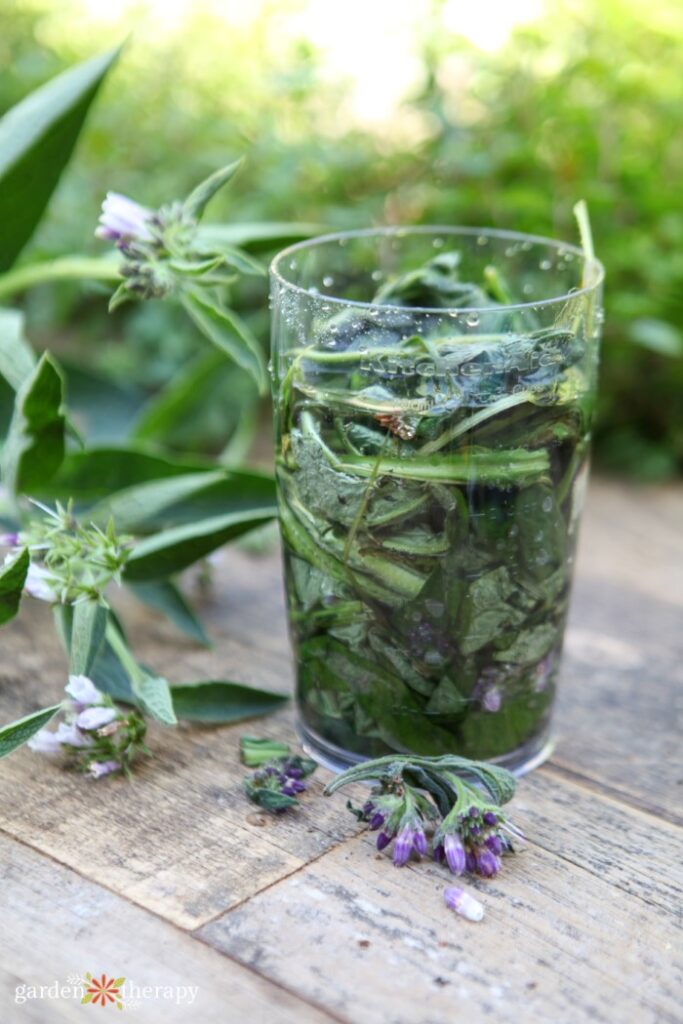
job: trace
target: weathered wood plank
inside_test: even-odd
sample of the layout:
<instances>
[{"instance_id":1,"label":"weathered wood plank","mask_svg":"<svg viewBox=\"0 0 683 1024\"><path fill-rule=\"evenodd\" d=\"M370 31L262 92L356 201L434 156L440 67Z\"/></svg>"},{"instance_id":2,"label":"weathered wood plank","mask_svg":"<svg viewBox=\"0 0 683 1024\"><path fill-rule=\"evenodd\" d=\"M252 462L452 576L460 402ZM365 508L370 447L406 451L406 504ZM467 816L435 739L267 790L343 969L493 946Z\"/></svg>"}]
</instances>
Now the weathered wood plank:
<instances>
[{"instance_id":1,"label":"weathered wood plank","mask_svg":"<svg viewBox=\"0 0 683 1024\"><path fill-rule=\"evenodd\" d=\"M334 814L328 803L306 801L302 807L303 829L287 816L274 826L272 817L253 813L240 796L242 774L237 768L236 739L244 730L291 736L288 714L234 729L153 730L152 742L156 755L132 786L115 779L97 785L66 774L24 750L3 763L0 778L0 824L12 834L188 928L197 926L310 861L354 832L351 820ZM676 783L681 778L679 733L673 717L680 704L677 609L591 575L588 562L578 580L556 720L560 739L554 763L672 818L676 817ZM287 691L292 682L285 634L279 563L274 555L258 558L233 549L217 564L214 597L205 607L216 645L213 651L200 650L178 638L160 619L135 606L131 631L140 656L175 680L227 676ZM0 634L4 658L0 670L0 720L8 720L60 696L66 668L45 607L34 602L27 615ZM590 505L583 542L591 547ZM117 844L109 841L112 820L116 822Z\"/></svg>"},{"instance_id":2,"label":"weathered wood plank","mask_svg":"<svg viewBox=\"0 0 683 1024\"><path fill-rule=\"evenodd\" d=\"M348 1019L369 1024L451 1024L454 1020L568 1024L623 1024L624 1020L650 1024L679 1021L683 960L672 913L651 908L639 898L623 891L618 871L616 887L600 874L585 870L534 844L507 865L496 881L475 883L488 912L482 925L472 925L445 908L441 894L449 873L429 862L397 870L373 849L368 835L345 843L312 865L201 929L203 939L271 978L282 980L306 997L318 1001Z\"/></svg>"},{"instance_id":3,"label":"weathered wood plank","mask_svg":"<svg viewBox=\"0 0 683 1024\"><path fill-rule=\"evenodd\" d=\"M283 1024L331 1024L332 1018L145 911L12 840L0 836L0 876L3 894L2 928L0 932L0 1017L7 1024L79 1022L100 1011L82 1007L77 996L54 999L32 999L17 1004L17 986L67 985L69 977L82 978L86 971L115 978L123 976L139 990L137 1007L125 1006L124 1016L150 1024L196 1021L209 1024L248 1019ZM156 994L143 992L146 986L157 990ZM28 990L19 988L20 996Z\"/></svg>"}]
</instances>

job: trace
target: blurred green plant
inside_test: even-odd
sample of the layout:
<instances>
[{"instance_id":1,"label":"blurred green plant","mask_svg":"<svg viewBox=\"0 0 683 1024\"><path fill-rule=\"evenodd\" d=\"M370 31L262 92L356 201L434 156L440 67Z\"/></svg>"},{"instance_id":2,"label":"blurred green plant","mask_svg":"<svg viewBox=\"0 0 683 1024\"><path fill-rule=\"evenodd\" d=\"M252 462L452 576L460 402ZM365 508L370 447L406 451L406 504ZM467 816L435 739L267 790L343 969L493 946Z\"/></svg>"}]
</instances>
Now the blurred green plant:
<instances>
[{"instance_id":1,"label":"blurred green plant","mask_svg":"<svg viewBox=\"0 0 683 1024\"><path fill-rule=\"evenodd\" d=\"M175 582L175 576L227 542L267 523L276 515L273 480L268 476L229 470L206 461L172 461L135 442L113 448L89 447L75 426L67 406L64 374L53 354L45 351L38 359L25 337L22 312L0 307L0 376L4 416L0 445L0 547L7 550L0 571L0 626L10 622L19 612L24 594L50 603L67 657L70 684L90 693L90 712L64 704L67 719L54 734L43 728L63 705L56 705L0 728L0 757L28 741L43 752L64 753L96 778L128 768L135 749L144 750L144 714L170 727L177 723L176 713L194 721L229 722L274 710L286 698L221 679L174 686L135 659L122 625L109 602L110 584L128 584L140 601L163 613L195 642L209 642L197 618ZM228 304L225 292L239 273L262 273L261 267L225 232L205 243L198 223L209 200L234 174L234 164L217 172L191 191L187 199L152 211L122 196L108 195L97 235L115 243L123 262L81 258L27 264L20 272L29 283L64 277L93 277L119 283L110 304L163 295L177 299L224 360L237 360L262 388L266 373L257 344ZM117 54L109 53L62 73L22 101L0 120L0 210L8 225L0 243L0 295L12 294L13 263L33 232L70 157L89 108ZM126 716L115 709L112 698L138 709Z\"/></svg>"},{"instance_id":2,"label":"blurred green plant","mask_svg":"<svg viewBox=\"0 0 683 1024\"><path fill-rule=\"evenodd\" d=\"M571 207L576 195L586 196L607 270L605 341L596 437L596 461L606 468L651 480L673 475L683 462L683 258L679 242L683 229L679 192L683 169L683 139L680 133L680 68L683 57L683 8L673 0L661 0L654 11L629 0L556 0L532 27L519 28L501 51L485 54L443 28L436 0L433 22L424 24L416 40L424 66L424 87L404 104L400 131L370 132L344 122L341 130L329 113L343 108L346 84L325 77L313 45L300 37L278 34L270 5L246 27L227 34L208 9L199 4L174 32L167 31L150 47L133 43L86 139L32 247L32 257L54 258L89 245L81 226L94 220L104 181L153 205L161 196L181 195L228 151L249 153L249 171L215 207L219 219L298 221L341 228L384 222L485 224L559 236L572 234ZM164 434L164 443L171 451L217 453L233 436L239 419L229 401L191 404L193 380L209 380L255 421L257 407L244 374L226 362L215 375L179 311L158 303L119 313L112 326L105 319L95 283L34 287L23 300L31 325L63 356L76 418L91 429L86 382L108 384L107 399L119 412L104 439L120 437L142 400L162 390L158 415L153 403L141 417L139 430L149 440L157 415L166 416L176 399L162 393L168 381L183 367L189 382L182 408L186 429ZM52 0L5 0L0 15L0 110L83 54L89 39L70 0L56 10ZM245 282L235 300L240 313L264 346L268 321L263 281ZM287 237L249 241L249 252L277 248ZM242 431L229 455L240 458L249 447L249 433Z\"/></svg>"}]
</instances>

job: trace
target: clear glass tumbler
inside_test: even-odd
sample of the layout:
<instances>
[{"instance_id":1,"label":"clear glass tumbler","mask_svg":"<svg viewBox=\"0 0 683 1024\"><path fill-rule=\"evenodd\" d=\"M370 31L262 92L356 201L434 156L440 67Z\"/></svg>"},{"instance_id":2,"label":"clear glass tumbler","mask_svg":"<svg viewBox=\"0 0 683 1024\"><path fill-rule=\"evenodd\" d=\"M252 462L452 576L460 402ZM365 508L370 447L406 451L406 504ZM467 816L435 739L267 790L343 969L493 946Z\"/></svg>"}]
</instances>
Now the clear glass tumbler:
<instances>
[{"instance_id":1,"label":"clear glass tumbler","mask_svg":"<svg viewBox=\"0 0 683 1024\"><path fill-rule=\"evenodd\" d=\"M297 699L303 743L312 755L334 769L395 751L492 759L520 772L540 763L550 749L550 720L569 597L574 549L587 475L598 358L603 267L573 245L504 231L432 227L368 230L318 238L288 248L272 262L272 373L275 408L277 474L289 622L297 669Z\"/></svg>"}]
</instances>

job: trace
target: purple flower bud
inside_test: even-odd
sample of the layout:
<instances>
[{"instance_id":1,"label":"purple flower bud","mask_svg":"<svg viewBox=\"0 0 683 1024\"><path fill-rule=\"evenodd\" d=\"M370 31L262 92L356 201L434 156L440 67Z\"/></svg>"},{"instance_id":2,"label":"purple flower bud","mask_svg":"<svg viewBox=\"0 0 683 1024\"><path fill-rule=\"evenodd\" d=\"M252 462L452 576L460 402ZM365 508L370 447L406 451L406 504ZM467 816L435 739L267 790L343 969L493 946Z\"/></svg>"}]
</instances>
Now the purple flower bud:
<instances>
[{"instance_id":1,"label":"purple flower bud","mask_svg":"<svg viewBox=\"0 0 683 1024\"><path fill-rule=\"evenodd\" d=\"M471 818L475 818L479 817L479 810L475 805L471 805L469 809L469 815Z\"/></svg>"},{"instance_id":2,"label":"purple flower bud","mask_svg":"<svg viewBox=\"0 0 683 1024\"><path fill-rule=\"evenodd\" d=\"M393 837L385 832L383 831L378 834L376 842L377 849L380 851L384 850L390 843Z\"/></svg>"},{"instance_id":3,"label":"purple flower bud","mask_svg":"<svg viewBox=\"0 0 683 1024\"><path fill-rule=\"evenodd\" d=\"M120 763L114 760L110 760L102 762L93 761L89 763L88 770L92 777L97 779L120 769L121 767Z\"/></svg>"},{"instance_id":4,"label":"purple flower bud","mask_svg":"<svg viewBox=\"0 0 683 1024\"><path fill-rule=\"evenodd\" d=\"M443 844L441 843L434 846L433 851L434 860L438 863L442 863L445 857L445 852Z\"/></svg>"},{"instance_id":5,"label":"purple flower bud","mask_svg":"<svg viewBox=\"0 0 683 1024\"><path fill-rule=\"evenodd\" d=\"M466 857L465 850L460 836L456 833L447 833L444 839L444 849L446 860L450 869L454 874L459 875L463 872L466 864Z\"/></svg>"},{"instance_id":6,"label":"purple flower bud","mask_svg":"<svg viewBox=\"0 0 683 1024\"><path fill-rule=\"evenodd\" d=\"M393 858L394 865L399 867L404 865L408 860L412 850L415 837L415 831L408 826L404 826L398 834L394 843Z\"/></svg>"},{"instance_id":7,"label":"purple flower bud","mask_svg":"<svg viewBox=\"0 0 683 1024\"><path fill-rule=\"evenodd\" d=\"M0 546L17 547L20 542L20 535L16 532L10 533L0 534Z\"/></svg>"},{"instance_id":8,"label":"purple flower bud","mask_svg":"<svg viewBox=\"0 0 683 1024\"><path fill-rule=\"evenodd\" d=\"M425 833L422 829L418 828L415 832L413 843L413 847L420 857L427 855L428 845Z\"/></svg>"},{"instance_id":9,"label":"purple flower bud","mask_svg":"<svg viewBox=\"0 0 683 1024\"><path fill-rule=\"evenodd\" d=\"M497 825L498 821L497 815L491 811L485 811L483 818L485 825L493 826Z\"/></svg>"},{"instance_id":10,"label":"purple flower bud","mask_svg":"<svg viewBox=\"0 0 683 1024\"><path fill-rule=\"evenodd\" d=\"M374 810L374 803L368 799L363 805L361 809L364 815L369 818L372 814Z\"/></svg>"},{"instance_id":11,"label":"purple flower bud","mask_svg":"<svg viewBox=\"0 0 683 1024\"><path fill-rule=\"evenodd\" d=\"M285 795L292 796L296 795L306 790L306 786L303 782L293 779L291 779L284 784L281 788L281 793Z\"/></svg>"},{"instance_id":12,"label":"purple flower bud","mask_svg":"<svg viewBox=\"0 0 683 1024\"><path fill-rule=\"evenodd\" d=\"M482 832L480 826L476 824L471 826L470 831L472 835L478 835Z\"/></svg>"},{"instance_id":13,"label":"purple flower bud","mask_svg":"<svg viewBox=\"0 0 683 1024\"><path fill-rule=\"evenodd\" d=\"M474 853L469 849L466 854L466 864L465 862L466 871L470 873L475 873L477 869L477 862Z\"/></svg>"},{"instance_id":14,"label":"purple flower bud","mask_svg":"<svg viewBox=\"0 0 683 1024\"><path fill-rule=\"evenodd\" d=\"M471 921L477 922L482 920L484 915L484 909L478 901L463 889L458 887L449 887L444 890L444 898L447 906L466 918Z\"/></svg>"},{"instance_id":15,"label":"purple flower bud","mask_svg":"<svg viewBox=\"0 0 683 1024\"><path fill-rule=\"evenodd\" d=\"M370 819L368 824L369 830L373 831L379 829L383 825L385 820L385 816L380 812L376 811Z\"/></svg>"},{"instance_id":16,"label":"purple flower bud","mask_svg":"<svg viewBox=\"0 0 683 1024\"><path fill-rule=\"evenodd\" d=\"M498 857L490 850L486 848L480 848L476 854L476 869L481 876L486 877L492 877L497 874L501 867L501 863Z\"/></svg>"},{"instance_id":17,"label":"purple flower bud","mask_svg":"<svg viewBox=\"0 0 683 1024\"><path fill-rule=\"evenodd\" d=\"M304 774L301 768L294 766L287 766L285 769L285 773L289 778L296 779L302 779Z\"/></svg>"},{"instance_id":18,"label":"purple flower bud","mask_svg":"<svg viewBox=\"0 0 683 1024\"><path fill-rule=\"evenodd\" d=\"M154 215L152 211L123 195L113 192L108 192L103 204L98 227L95 232L96 237L113 242L144 241L152 241L153 237L147 225Z\"/></svg>"},{"instance_id":19,"label":"purple flower bud","mask_svg":"<svg viewBox=\"0 0 683 1024\"><path fill-rule=\"evenodd\" d=\"M493 854L498 855L502 854L504 848L501 839L496 835L491 835L486 838L485 843L486 846Z\"/></svg>"}]
</instances>

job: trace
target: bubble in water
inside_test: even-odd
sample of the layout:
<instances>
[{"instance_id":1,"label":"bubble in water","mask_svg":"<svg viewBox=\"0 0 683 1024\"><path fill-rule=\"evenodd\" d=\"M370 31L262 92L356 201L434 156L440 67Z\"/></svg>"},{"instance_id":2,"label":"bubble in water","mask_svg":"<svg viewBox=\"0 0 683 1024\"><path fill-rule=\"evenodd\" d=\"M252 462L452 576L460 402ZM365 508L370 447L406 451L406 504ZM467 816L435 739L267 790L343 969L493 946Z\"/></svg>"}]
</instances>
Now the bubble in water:
<instances>
[{"instance_id":1,"label":"bubble in water","mask_svg":"<svg viewBox=\"0 0 683 1024\"><path fill-rule=\"evenodd\" d=\"M444 243L444 242L443 238L438 237L432 240L432 246L437 249L443 247Z\"/></svg>"},{"instance_id":2,"label":"bubble in water","mask_svg":"<svg viewBox=\"0 0 683 1024\"><path fill-rule=\"evenodd\" d=\"M525 295L529 295L533 292L533 287L530 283L526 282L528 283L524 284L522 290Z\"/></svg>"},{"instance_id":3,"label":"bubble in water","mask_svg":"<svg viewBox=\"0 0 683 1024\"><path fill-rule=\"evenodd\" d=\"M448 314L452 319L457 320L458 316L459 315L457 311L451 310Z\"/></svg>"},{"instance_id":4,"label":"bubble in water","mask_svg":"<svg viewBox=\"0 0 683 1024\"><path fill-rule=\"evenodd\" d=\"M293 271L297 269L298 268L298 264L296 260L291 260L289 264L289 269Z\"/></svg>"},{"instance_id":5,"label":"bubble in water","mask_svg":"<svg viewBox=\"0 0 683 1024\"><path fill-rule=\"evenodd\" d=\"M553 501L552 497L548 496L542 501L542 508L544 512L548 513L552 510L553 506Z\"/></svg>"},{"instance_id":6,"label":"bubble in water","mask_svg":"<svg viewBox=\"0 0 683 1024\"><path fill-rule=\"evenodd\" d=\"M322 282L325 287L328 288L332 287L334 283L334 278L329 275L324 276Z\"/></svg>"},{"instance_id":7,"label":"bubble in water","mask_svg":"<svg viewBox=\"0 0 683 1024\"><path fill-rule=\"evenodd\" d=\"M310 286L308 289L308 293L312 295L318 295L319 291L317 287L315 286Z\"/></svg>"},{"instance_id":8,"label":"bubble in water","mask_svg":"<svg viewBox=\"0 0 683 1024\"><path fill-rule=\"evenodd\" d=\"M472 312L467 316L466 321L467 326L471 328L476 328L479 324L480 318L478 313Z\"/></svg>"},{"instance_id":9,"label":"bubble in water","mask_svg":"<svg viewBox=\"0 0 683 1024\"><path fill-rule=\"evenodd\" d=\"M372 280L377 282L382 280L384 275L381 270L374 270L371 275Z\"/></svg>"},{"instance_id":10,"label":"bubble in water","mask_svg":"<svg viewBox=\"0 0 683 1024\"><path fill-rule=\"evenodd\" d=\"M482 246L482 247L488 245L488 238L484 235L479 235L477 238L477 245Z\"/></svg>"},{"instance_id":11,"label":"bubble in water","mask_svg":"<svg viewBox=\"0 0 683 1024\"><path fill-rule=\"evenodd\" d=\"M539 264L539 268L544 271L552 269L553 264L551 260L547 259L542 259Z\"/></svg>"}]
</instances>

